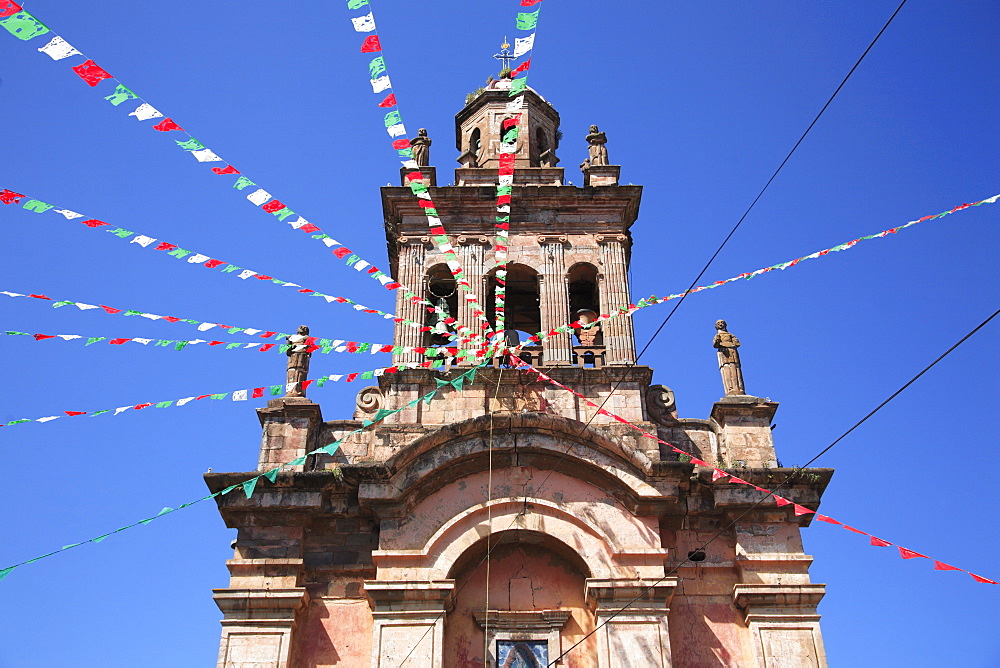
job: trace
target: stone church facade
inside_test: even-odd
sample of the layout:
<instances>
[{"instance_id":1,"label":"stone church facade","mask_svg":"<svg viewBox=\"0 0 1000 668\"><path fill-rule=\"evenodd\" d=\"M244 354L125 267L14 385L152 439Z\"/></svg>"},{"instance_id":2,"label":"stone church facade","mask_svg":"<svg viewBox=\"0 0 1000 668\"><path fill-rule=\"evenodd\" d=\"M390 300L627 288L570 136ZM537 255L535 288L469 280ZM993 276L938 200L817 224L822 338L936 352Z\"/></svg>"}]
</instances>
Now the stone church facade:
<instances>
[{"instance_id":1,"label":"stone church facade","mask_svg":"<svg viewBox=\"0 0 1000 668\"><path fill-rule=\"evenodd\" d=\"M286 467L273 484L262 480L252 498L232 494L216 497L225 525L238 530L228 587L213 591L223 615L219 668L528 666L550 664L583 668L638 666L826 666L817 610L825 586L811 583L799 531L813 517L764 503L746 486L712 481L711 470L680 460L673 451L588 406L573 395L509 366L499 357L460 392L447 387L429 403L408 408L345 440L336 455L312 455L302 466ZM619 184L617 165L584 163L584 187L566 185L558 162L559 114L541 95L526 90L513 189L506 302L507 325L522 340L592 313L610 313L629 304L630 226L638 216L642 187ZM584 338L564 334L522 348L519 357L609 410L716 467L737 468L742 479L767 488L790 471L778 468L770 426L777 404L731 385L705 418L680 418L670 388L652 384L653 369L637 364L632 322L628 316L610 319ZM493 302L492 237L500 131L510 81L502 79L470 100L456 117L456 142L460 155L452 186L438 186L435 167L420 168L470 281L486 305ZM326 420L318 403L295 395L272 400L257 412L263 429L258 471L265 471L346 435L381 408L397 409L470 367L403 369L360 391L352 419ZM381 188L391 272L462 323L477 327L479 322L428 236L426 219L408 187ZM401 346L439 346L448 326L397 292L397 314L433 327L429 333L397 324L394 342ZM815 510L833 471L813 468L781 494ZM217 492L254 474L237 472L205 474L210 489ZM394 362L422 362L417 353L402 353Z\"/></svg>"}]
</instances>

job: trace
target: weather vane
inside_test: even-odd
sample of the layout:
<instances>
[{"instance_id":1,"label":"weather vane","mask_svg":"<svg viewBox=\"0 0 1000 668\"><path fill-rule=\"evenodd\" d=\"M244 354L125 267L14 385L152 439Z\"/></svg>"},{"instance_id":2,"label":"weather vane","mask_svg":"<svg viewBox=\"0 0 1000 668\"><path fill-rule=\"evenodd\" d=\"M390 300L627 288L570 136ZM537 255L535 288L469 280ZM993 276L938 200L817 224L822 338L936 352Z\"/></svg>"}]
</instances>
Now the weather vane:
<instances>
[{"instance_id":1,"label":"weather vane","mask_svg":"<svg viewBox=\"0 0 1000 668\"><path fill-rule=\"evenodd\" d=\"M501 51L497 54L492 55L494 58L501 61L502 65L502 70L510 69L510 62L516 58L509 50L511 45L507 42L506 36L501 46Z\"/></svg>"}]
</instances>

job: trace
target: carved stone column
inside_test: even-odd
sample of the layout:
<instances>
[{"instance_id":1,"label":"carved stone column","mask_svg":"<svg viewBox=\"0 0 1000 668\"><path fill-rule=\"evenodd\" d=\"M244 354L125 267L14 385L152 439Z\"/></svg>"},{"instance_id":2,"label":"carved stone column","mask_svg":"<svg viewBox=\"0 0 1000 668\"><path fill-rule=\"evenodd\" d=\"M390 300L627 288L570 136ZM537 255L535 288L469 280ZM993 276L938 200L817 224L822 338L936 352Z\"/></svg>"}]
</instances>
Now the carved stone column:
<instances>
[{"instance_id":1,"label":"carved stone column","mask_svg":"<svg viewBox=\"0 0 1000 668\"><path fill-rule=\"evenodd\" d=\"M485 237L474 237L458 236L456 239L457 253L468 282L471 287L471 292L459 288L458 295L458 312L455 316L459 322L477 333L482 331L481 326L482 320L474 314L475 306L469 301L468 296L474 294L482 310L487 313L492 313L493 305L487 303L487 291L484 287L485 283L483 279L484 257L484 245L489 243L489 239Z\"/></svg>"},{"instance_id":2,"label":"carved stone column","mask_svg":"<svg viewBox=\"0 0 1000 668\"><path fill-rule=\"evenodd\" d=\"M282 397L269 401L266 407L258 408L257 412L263 431L258 463L258 471L267 471L278 465L305 455L311 449L317 433L323 422L320 406L304 397ZM301 464L284 470L304 470Z\"/></svg>"},{"instance_id":3,"label":"carved stone column","mask_svg":"<svg viewBox=\"0 0 1000 668\"><path fill-rule=\"evenodd\" d=\"M670 603L678 582L678 578L666 578L659 581L651 579L587 579L587 598L596 601L596 619L598 626L598 668L638 665L660 668L668 668L671 664L668 619Z\"/></svg>"},{"instance_id":4,"label":"carved stone column","mask_svg":"<svg viewBox=\"0 0 1000 668\"><path fill-rule=\"evenodd\" d=\"M566 278L565 255L566 236L539 236L538 240L542 250L542 269L539 289L542 330L546 333L557 327L568 324L572 320L569 310L569 296ZM560 334L549 338L543 344L543 354L545 363L551 365L569 365L571 361L571 334Z\"/></svg>"},{"instance_id":5,"label":"carved stone column","mask_svg":"<svg viewBox=\"0 0 1000 668\"><path fill-rule=\"evenodd\" d=\"M424 266L426 247L422 239L402 237L400 241L398 267L398 281L413 290L421 297L425 297L424 280ZM403 290L396 290L396 312L398 316L424 324L426 311L423 305L414 303L404 296ZM394 345L417 347L423 345L423 335L417 327L403 323L396 323ZM417 353L410 352L393 355L393 363L412 362L421 362L425 358Z\"/></svg>"},{"instance_id":6,"label":"carved stone column","mask_svg":"<svg viewBox=\"0 0 1000 668\"><path fill-rule=\"evenodd\" d=\"M217 668L242 668L246 666L267 666L275 668L287 668L292 665L291 650L297 615L305 608L309 600L306 590L302 587L267 589L215 589L213 598L223 613L221 642L217 663Z\"/></svg>"},{"instance_id":7,"label":"carved stone column","mask_svg":"<svg viewBox=\"0 0 1000 668\"><path fill-rule=\"evenodd\" d=\"M621 234L613 236L597 235L601 262L601 274L599 278L600 305L601 313L611 314L629 305L630 297L625 248L626 236ZM630 315L615 317L603 323L602 327L608 364L634 364L636 355L633 325Z\"/></svg>"}]
</instances>

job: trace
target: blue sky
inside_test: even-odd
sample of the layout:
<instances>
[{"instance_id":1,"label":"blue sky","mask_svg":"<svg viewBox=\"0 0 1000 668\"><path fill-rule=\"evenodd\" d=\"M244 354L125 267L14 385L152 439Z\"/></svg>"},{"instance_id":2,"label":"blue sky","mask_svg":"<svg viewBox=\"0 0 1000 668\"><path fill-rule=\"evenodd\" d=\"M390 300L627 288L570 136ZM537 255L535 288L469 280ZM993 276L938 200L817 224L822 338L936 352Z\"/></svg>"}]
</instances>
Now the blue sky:
<instances>
[{"instance_id":1,"label":"blue sky","mask_svg":"<svg viewBox=\"0 0 1000 668\"><path fill-rule=\"evenodd\" d=\"M645 185L631 268L633 297L682 291L689 283L892 11L896 2L546 2L542 6L530 82L562 115L561 165L577 185L590 123L607 132L610 161L622 165L622 182ZM358 46L344 3L175 2L102 5L40 0L25 7L80 50L288 205L376 264L386 264L378 188L399 178ZM711 343L714 320L723 317L741 340L747 391L779 401L775 444L785 465L802 464L997 308L998 205L984 205L790 269L689 297L641 360L675 391L681 416L705 418L722 391ZM710 281L767 266L999 193L997 4L990 2L937 3L910 1L705 276ZM292 282L392 310L391 294L337 262L321 245L251 207L230 185L158 133L102 100L110 84L89 88L68 68L79 59L55 62L36 51L46 38L23 42L0 33L0 113L6 134L0 186ZM95 544L20 568L0 585L0 666L211 665L220 625L210 589L226 586L231 532L208 502ZM1000 499L993 478L997 322L992 323L816 464L837 469L820 511L893 542L992 578L1000 576L992 510ZM0 567L97 535L205 494L202 472L253 469L260 436L253 403L198 402L191 406L5 427L0 435L7 456ZM199 268L49 215L4 207L0 289L270 330L309 324L319 337L389 340L392 328L376 319L271 285ZM804 532L814 580L829 585L820 610L828 656L837 665L987 666L1000 664L996 603L999 589L868 544L860 536L818 523ZM281 383L283 356L242 350L145 348L3 337L4 398L0 422ZM372 0L386 57L406 126L428 128L441 183L455 164L453 120L466 95L497 70L490 56L513 30L515 1L416 3ZM195 338L193 327L4 298L1 329L114 337ZM358 386L333 384L310 392L329 420L350 416ZM385 356L330 355L314 358L314 375L383 367ZM671 306L656 306L635 317L641 347Z\"/></svg>"}]
</instances>

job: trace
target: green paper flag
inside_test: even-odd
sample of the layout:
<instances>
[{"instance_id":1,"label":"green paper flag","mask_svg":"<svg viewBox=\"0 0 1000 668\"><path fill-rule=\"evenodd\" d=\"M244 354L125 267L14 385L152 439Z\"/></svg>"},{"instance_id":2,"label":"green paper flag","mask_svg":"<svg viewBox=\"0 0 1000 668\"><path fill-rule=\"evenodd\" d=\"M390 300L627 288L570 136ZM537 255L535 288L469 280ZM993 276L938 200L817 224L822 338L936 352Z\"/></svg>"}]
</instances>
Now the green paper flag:
<instances>
[{"instance_id":1,"label":"green paper flag","mask_svg":"<svg viewBox=\"0 0 1000 668\"><path fill-rule=\"evenodd\" d=\"M386 114L384 121L385 127L389 127L393 125L401 123L401 117L399 111L394 110Z\"/></svg>"},{"instance_id":2,"label":"green paper flag","mask_svg":"<svg viewBox=\"0 0 1000 668\"><path fill-rule=\"evenodd\" d=\"M369 5L369 0L347 0L347 5L348 9L357 9L365 5Z\"/></svg>"},{"instance_id":3,"label":"green paper flag","mask_svg":"<svg viewBox=\"0 0 1000 668\"><path fill-rule=\"evenodd\" d=\"M175 143L180 147L186 150L200 150L206 148L201 142L197 140L192 137L185 141L175 140Z\"/></svg>"},{"instance_id":4,"label":"green paper flag","mask_svg":"<svg viewBox=\"0 0 1000 668\"><path fill-rule=\"evenodd\" d=\"M0 569L0 582L4 579L13 571L15 567L7 567L9 568Z\"/></svg>"},{"instance_id":5,"label":"green paper flag","mask_svg":"<svg viewBox=\"0 0 1000 668\"><path fill-rule=\"evenodd\" d=\"M338 449L341 442L342 441L338 440L319 449L323 452L329 455L333 455Z\"/></svg>"},{"instance_id":6,"label":"green paper flag","mask_svg":"<svg viewBox=\"0 0 1000 668\"><path fill-rule=\"evenodd\" d=\"M466 380L464 376L460 376L451 382L452 387L457 391L462 391L465 380Z\"/></svg>"},{"instance_id":7,"label":"green paper flag","mask_svg":"<svg viewBox=\"0 0 1000 668\"><path fill-rule=\"evenodd\" d=\"M172 399L171 401L164 401L156 403L155 406L157 408L165 408L170 407L173 403Z\"/></svg>"},{"instance_id":8,"label":"green paper flag","mask_svg":"<svg viewBox=\"0 0 1000 668\"><path fill-rule=\"evenodd\" d=\"M59 301L52 304L53 308L57 308L66 305L75 304L75 302L69 301Z\"/></svg>"},{"instance_id":9,"label":"green paper flag","mask_svg":"<svg viewBox=\"0 0 1000 668\"><path fill-rule=\"evenodd\" d=\"M509 93L509 97L513 97L521 93L526 90L527 86L527 80L523 78L513 80Z\"/></svg>"},{"instance_id":10,"label":"green paper flag","mask_svg":"<svg viewBox=\"0 0 1000 668\"><path fill-rule=\"evenodd\" d=\"M436 390L435 392L431 392L426 395L421 399L426 402L427 405L429 405L436 395Z\"/></svg>"},{"instance_id":11,"label":"green paper flag","mask_svg":"<svg viewBox=\"0 0 1000 668\"><path fill-rule=\"evenodd\" d=\"M186 341L178 341L175 345L175 350L179 351L183 349L189 343Z\"/></svg>"},{"instance_id":12,"label":"green paper flag","mask_svg":"<svg viewBox=\"0 0 1000 668\"><path fill-rule=\"evenodd\" d=\"M451 381L445 380L435 378L435 381L439 390L444 387L451 385Z\"/></svg>"},{"instance_id":13,"label":"green paper flag","mask_svg":"<svg viewBox=\"0 0 1000 668\"><path fill-rule=\"evenodd\" d=\"M240 346L244 344L237 342L233 342L235 343L230 343L226 345L226 349L232 349L240 347Z\"/></svg>"},{"instance_id":14,"label":"green paper flag","mask_svg":"<svg viewBox=\"0 0 1000 668\"><path fill-rule=\"evenodd\" d=\"M102 542L104 540L112 534L108 533L91 539L91 542L98 543Z\"/></svg>"},{"instance_id":15,"label":"green paper flag","mask_svg":"<svg viewBox=\"0 0 1000 668\"><path fill-rule=\"evenodd\" d=\"M366 428L374 424L374 421L373 421L369 419L365 419L362 424L362 428Z\"/></svg>"},{"instance_id":16,"label":"green paper flag","mask_svg":"<svg viewBox=\"0 0 1000 668\"><path fill-rule=\"evenodd\" d=\"M247 481L241 484L244 492L247 499L251 498L260 475Z\"/></svg>"},{"instance_id":17,"label":"green paper flag","mask_svg":"<svg viewBox=\"0 0 1000 668\"><path fill-rule=\"evenodd\" d=\"M222 393L218 394L214 394L210 395L210 399L217 400L221 400L225 399L228 393Z\"/></svg>"},{"instance_id":18,"label":"green paper flag","mask_svg":"<svg viewBox=\"0 0 1000 668\"><path fill-rule=\"evenodd\" d=\"M396 410L383 409L379 409L374 416L373 419L374 422L378 422L384 419L384 418L397 412Z\"/></svg>"},{"instance_id":19,"label":"green paper flag","mask_svg":"<svg viewBox=\"0 0 1000 668\"><path fill-rule=\"evenodd\" d=\"M84 543L73 543L75 544L71 544L62 546L61 550L66 550L80 545Z\"/></svg>"},{"instance_id":20,"label":"green paper flag","mask_svg":"<svg viewBox=\"0 0 1000 668\"><path fill-rule=\"evenodd\" d=\"M14 15L0 21L0 24L9 32L20 40L29 40L33 38L50 32L48 28L29 13L22 11Z\"/></svg>"},{"instance_id":21,"label":"green paper flag","mask_svg":"<svg viewBox=\"0 0 1000 668\"><path fill-rule=\"evenodd\" d=\"M516 28L519 30L531 30L535 28L537 24L538 15L540 10L536 10L535 12L525 13L518 13L516 19Z\"/></svg>"},{"instance_id":22,"label":"green paper flag","mask_svg":"<svg viewBox=\"0 0 1000 668\"><path fill-rule=\"evenodd\" d=\"M271 396L276 396L280 395L283 387L283 385L275 385L269 387Z\"/></svg>"},{"instance_id":23,"label":"green paper flag","mask_svg":"<svg viewBox=\"0 0 1000 668\"><path fill-rule=\"evenodd\" d=\"M264 477L268 479L271 483L275 483L277 475L281 467L279 466L263 474Z\"/></svg>"},{"instance_id":24,"label":"green paper flag","mask_svg":"<svg viewBox=\"0 0 1000 668\"><path fill-rule=\"evenodd\" d=\"M240 485L236 484L237 485L232 485L212 495L214 496L222 496L236 489Z\"/></svg>"},{"instance_id":25,"label":"green paper flag","mask_svg":"<svg viewBox=\"0 0 1000 668\"><path fill-rule=\"evenodd\" d=\"M122 84L118 84L114 92L110 95L105 97L104 99L110 102L113 106L117 106L129 99L136 99L138 96Z\"/></svg>"},{"instance_id":26,"label":"green paper flag","mask_svg":"<svg viewBox=\"0 0 1000 668\"><path fill-rule=\"evenodd\" d=\"M108 230L108 232L114 234L120 238L125 238L132 235L134 233L119 227L114 230Z\"/></svg>"},{"instance_id":27,"label":"green paper flag","mask_svg":"<svg viewBox=\"0 0 1000 668\"><path fill-rule=\"evenodd\" d=\"M110 412L110 409L105 409L107 410L102 410L91 413L90 417L96 416L101 414Z\"/></svg>"},{"instance_id":28,"label":"green paper flag","mask_svg":"<svg viewBox=\"0 0 1000 668\"><path fill-rule=\"evenodd\" d=\"M157 517L167 514L171 512L174 512L174 509L169 507L164 507L157 515Z\"/></svg>"},{"instance_id":29,"label":"green paper flag","mask_svg":"<svg viewBox=\"0 0 1000 668\"><path fill-rule=\"evenodd\" d=\"M369 64L370 74L370 78L374 79L387 70L383 56L380 56L373 59Z\"/></svg>"},{"instance_id":30,"label":"green paper flag","mask_svg":"<svg viewBox=\"0 0 1000 668\"><path fill-rule=\"evenodd\" d=\"M292 466L296 466L304 464L306 460L306 456L302 456L295 459L287 463L287 465Z\"/></svg>"},{"instance_id":31,"label":"green paper flag","mask_svg":"<svg viewBox=\"0 0 1000 668\"><path fill-rule=\"evenodd\" d=\"M105 340L107 338L105 337L89 337L85 345L86 346L88 346L99 341Z\"/></svg>"}]
</instances>

